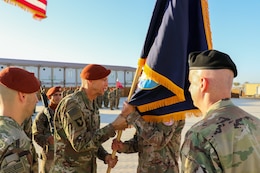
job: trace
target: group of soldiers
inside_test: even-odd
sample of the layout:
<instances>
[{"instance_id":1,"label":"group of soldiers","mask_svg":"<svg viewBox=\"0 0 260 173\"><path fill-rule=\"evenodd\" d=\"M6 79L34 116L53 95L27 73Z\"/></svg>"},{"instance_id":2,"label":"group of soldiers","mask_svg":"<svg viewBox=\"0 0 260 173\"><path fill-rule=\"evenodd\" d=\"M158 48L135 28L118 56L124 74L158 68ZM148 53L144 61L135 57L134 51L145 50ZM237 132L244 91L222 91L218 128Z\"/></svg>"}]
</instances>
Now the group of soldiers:
<instances>
[{"instance_id":1,"label":"group of soldiers","mask_svg":"<svg viewBox=\"0 0 260 173\"><path fill-rule=\"evenodd\" d=\"M119 109L119 105L121 94L121 89L116 87L112 87L108 88L105 92L104 95L99 96L96 98L98 106L100 107L98 108L102 108L104 104L105 109L106 108L110 107L110 110Z\"/></svg>"},{"instance_id":2,"label":"group of soldiers","mask_svg":"<svg viewBox=\"0 0 260 173\"><path fill-rule=\"evenodd\" d=\"M200 52L194 52L189 54L189 79L190 85L189 90L194 104L201 112L204 118L188 129L181 147L181 132L186 121L170 119L161 122L149 122L144 119L136 107L125 101L120 114L116 117L114 121L100 128L100 118L98 105L95 99L100 95L104 95L104 89L108 87L108 76L111 71L100 65L90 64L85 67L80 75L82 83L79 90L62 98L62 91L60 87L53 87L48 90L44 98L44 102L49 98L49 104L37 114L33 123L29 126L34 107L38 103L37 93L40 88L40 83L34 74L22 69L14 67L8 67L0 71L0 127L0 172L30 173L33 165L39 166L39 173L52 172L61 172L66 173L79 172L97 173L97 167L96 158L102 160L110 168L114 168L118 160L117 156L114 157L101 145L109 139L115 137L117 130L124 130L131 125L137 130L132 139L123 141L114 138L111 148L119 153L138 153L138 160L137 173L160 173L179 172L179 157L181 161L181 172L187 173L202 172L248 172L252 173L259 172L260 151L259 147L260 141L260 119L246 112L231 102L231 91L233 80L237 75L236 65L227 54L214 50L208 50ZM32 140L42 147L42 151L38 156L38 160L42 163L32 162ZM111 93L115 93L115 89L110 89ZM50 128L53 122L54 129ZM25 133L26 129L30 130Z\"/></svg>"},{"instance_id":3,"label":"group of soldiers","mask_svg":"<svg viewBox=\"0 0 260 173\"><path fill-rule=\"evenodd\" d=\"M35 116L26 118L21 125L22 128L29 139L31 139L31 149L32 157L31 161L32 168L31 166L32 172L46 173L50 171L51 165L54 159L54 130L53 132L54 126L54 117L55 111L60 101L65 97L78 91L79 87L74 88L72 87L67 88L63 88L59 86L55 86L48 89L41 88L40 91L41 101L43 102L44 108L38 112ZM110 102L110 109L112 110L115 108L119 109L118 104L119 106L119 100L121 95L120 93L120 89L115 87L109 87L103 94L95 99L100 109L103 103L106 108L108 108ZM34 109L34 114L36 113L36 109ZM6 168L9 169L9 167Z\"/></svg>"},{"instance_id":4,"label":"group of soldiers","mask_svg":"<svg viewBox=\"0 0 260 173\"><path fill-rule=\"evenodd\" d=\"M48 105L45 105L44 109L37 113L37 114L33 122L31 118L26 120L23 124L24 129L28 136L34 141L34 145L40 146L40 149L37 153L34 146L33 149L33 163L34 161L33 168L34 172L38 172L42 173L49 172L51 163L53 162L54 153L53 126L53 119L55 110L62 98L78 91L79 87L75 88L71 87L62 89L60 86L56 86L48 89L45 95L45 88L41 92L41 99L43 103L48 101ZM95 99L100 109L103 103L106 108L110 107L112 111L114 108L119 109L119 102L121 94L119 88L113 87L109 87L104 93L104 95L99 96Z\"/></svg>"}]
</instances>

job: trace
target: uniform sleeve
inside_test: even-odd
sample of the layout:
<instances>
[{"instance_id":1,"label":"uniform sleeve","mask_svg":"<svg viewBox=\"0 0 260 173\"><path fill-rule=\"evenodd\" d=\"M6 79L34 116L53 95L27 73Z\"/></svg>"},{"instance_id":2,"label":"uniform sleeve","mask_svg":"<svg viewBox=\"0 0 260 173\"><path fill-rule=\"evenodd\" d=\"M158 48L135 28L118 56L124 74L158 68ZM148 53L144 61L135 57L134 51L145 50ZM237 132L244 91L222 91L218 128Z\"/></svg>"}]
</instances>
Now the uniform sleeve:
<instances>
[{"instance_id":1,"label":"uniform sleeve","mask_svg":"<svg viewBox=\"0 0 260 173\"><path fill-rule=\"evenodd\" d=\"M100 129L96 130L90 127L87 127L87 125L85 121L89 121L90 115L84 115L80 107L75 100L71 99L70 99L66 102L61 104L56 113L55 114L58 120L58 127L59 125L63 129L66 136L74 150L78 152L94 150L99 148L101 144L108 140L110 138L114 136L115 136L115 131L111 124L109 124L106 126Z\"/></svg>"},{"instance_id":2,"label":"uniform sleeve","mask_svg":"<svg viewBox=\"0 0 260 173\"><path fill-rule=\"evenodd\" d=\"M47 117L43 112L44 111L42 111L37 114L35 119L33 123L32 130L32 134L34 139L36 143L42 147L45 147L47 145L47 141L48 137L52 135L49 128L49 125Z\"/></svg>"},{"instance_id":3,"label":"uniform sleeve","mask_svg":"<svg viewBox=\"0 0 260 173\"><path fill-rule=\"evenodd\" d=\"M123 147L119 152L119 150L116 152L121 153L135 153L139 151L138 146L138 139L136 134L135 134L132 139L128 140L129 141L124 141L123 143Z\"/></svg>"},{"instance_id":4,"label":"uniform sleeve","mask_svg":"<svg viewBox=\"0 0 260 173\"><path fill-rule=\"evenodd\" d=\"M138 137L142 138L144 142L144 145L148 144L153 146L156 149L160 149L167 145L171 139L172 139L173 135L180 136L182 129L184 125L184 121L172 122L171 124L157 123L146 122L140 115L137 111L128 116L127 118L127 122L135 127L137 131L138 135Z\"/></svg>"},{"instance_id":5,"label":"uniform sleeve","mask_svg":"<svg viewBox=\"0 0 260 173\"><path fill-rule=\"evenodd\" d=\"M181 169L183 173L187 173L212 172L223 172L223 168L222 170L221 165L219 162L219 159L217 154L214 148L211 144L211 143L198 133L196 133L188 131L186 134L184 142L181 149L181 160L182 164Z\"/></svg>"},{"instance_id":6,"label":"uniform sleeve","mask_svg":"<svg viewBox=\"0 0 260 173\"><path fill-rule=\"evenodd\" d=\"M108 154L108 152L104 149L102 145L98 148L97 156L100 160L104 161L105 164L105 158Z\"/></svg>"}]
</instances>

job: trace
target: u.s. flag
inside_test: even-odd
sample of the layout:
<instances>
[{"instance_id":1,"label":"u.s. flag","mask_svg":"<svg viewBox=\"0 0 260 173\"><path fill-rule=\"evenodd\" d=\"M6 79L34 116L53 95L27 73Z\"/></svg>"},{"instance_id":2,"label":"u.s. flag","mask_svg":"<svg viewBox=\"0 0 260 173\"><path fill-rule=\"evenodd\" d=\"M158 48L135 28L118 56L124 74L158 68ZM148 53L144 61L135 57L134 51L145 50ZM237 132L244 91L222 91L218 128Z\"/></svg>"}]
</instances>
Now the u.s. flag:
<instances>
[{"instance_id":1,"label":"u.s. flag","mask_svg":"<svg viewBox=\"0 0 260 173\"><path fill-rule=\"evenodd\" d=\"M157 0L150 23L143 49L139 63L139 69L142 68L137 87L129 101L130 104L135 105L145 120L159 122L157 121L180 120L185 119L186 114L196 114L200 112L193 105L191 97L188 91L189 84L188 77L188 54L193 51L207 50L212 48L211 35L208 12L208 4L207 0Z\"/></svg>"},{"instance_id":2,"label":"u.s. flag","mask_svg":"<svg viewBox=\"0 0 260 173\"><path fill-rule=\"evenodd\" d=\"M31 12L33 14L33 18L40 20L46 18L46 12L47 4L47 0L3 0L6 2L11 4L16 5L27 11Z\"/></svg>"}]
</instances>

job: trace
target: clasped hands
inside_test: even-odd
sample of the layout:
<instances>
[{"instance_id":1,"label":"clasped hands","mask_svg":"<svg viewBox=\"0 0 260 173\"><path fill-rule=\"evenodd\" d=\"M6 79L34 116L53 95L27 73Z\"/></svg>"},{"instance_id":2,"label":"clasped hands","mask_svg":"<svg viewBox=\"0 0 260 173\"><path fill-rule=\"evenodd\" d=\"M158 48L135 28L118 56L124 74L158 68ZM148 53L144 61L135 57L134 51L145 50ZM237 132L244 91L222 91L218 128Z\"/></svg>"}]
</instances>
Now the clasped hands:
<instances>
[{"instance_id":1,"label":"clasped hands","mask_svg":"<svg viewBox=\"0 0 260 173\"><path fill-rule=\"evenodd\" d=\"M128 126L128 124L126 120L127 116L135 111L135 107L131 105L127 102L125 101L123 105L122 111L121 112L115 120L111 123L115 130L123 130L127 128Z\"/></svg>"}]
</instances>

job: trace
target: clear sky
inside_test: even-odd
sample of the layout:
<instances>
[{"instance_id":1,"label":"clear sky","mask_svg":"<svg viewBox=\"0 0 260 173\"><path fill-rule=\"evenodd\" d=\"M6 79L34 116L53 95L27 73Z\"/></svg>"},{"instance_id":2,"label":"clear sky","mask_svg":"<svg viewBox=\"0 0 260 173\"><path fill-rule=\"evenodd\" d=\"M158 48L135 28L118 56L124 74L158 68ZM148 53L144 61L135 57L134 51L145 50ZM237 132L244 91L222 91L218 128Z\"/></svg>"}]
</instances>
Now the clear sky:
<instances>
[{"instance_id":1,"label":"clear sky","mask_svg":"<svg viewBox=\"0 0 260 173\"><path fill-rule=\"evenodd\" d=\"M155 4L155 0L119 0L107 1L85 0L76 1L56 0L49 0L47 7L47 18L40 21L33 19L31 13L25 11L20 8L0 0L0 58L39 60L81 63L95 63L109 65L120 65L133 67L137 67L137 61L140 55L152 13ZM260 0L241 1L239 0L209 0L209 13L213 43L213 48L225 52L230 55L237 65L238 71L238 77L233 81L242 84L245 82L256 83L260 83L260 62L258 53L260 48L260 15L259 10L260 4Z\"/></svg>"}]
</instances>

